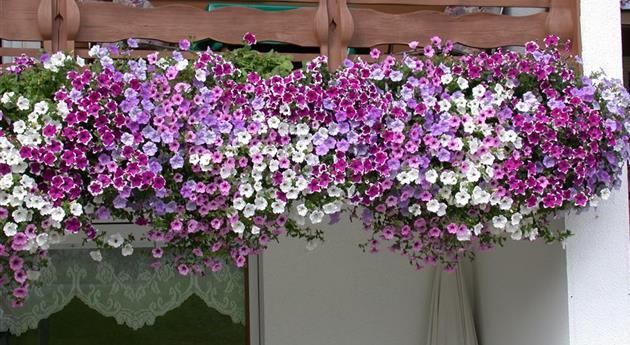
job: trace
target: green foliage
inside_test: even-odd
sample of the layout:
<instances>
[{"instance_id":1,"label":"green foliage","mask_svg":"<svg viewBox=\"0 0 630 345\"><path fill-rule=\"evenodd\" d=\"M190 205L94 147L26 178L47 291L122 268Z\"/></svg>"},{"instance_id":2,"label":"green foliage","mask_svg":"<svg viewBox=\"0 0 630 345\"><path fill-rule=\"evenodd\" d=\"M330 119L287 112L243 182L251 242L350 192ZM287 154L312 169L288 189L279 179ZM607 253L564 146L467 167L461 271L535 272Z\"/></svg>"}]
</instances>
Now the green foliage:
<instances>
[{"instance_id":1,"label":"green foliage","mask_svg":"<svg viewBox=\"0 0 630 345\"><path fill-rule=\"evenodd\" d=\"M242 48L239 48L226 52L223 55L225 59L231 62L239 69L246 73L252 72L256 72L264 78L276 75L285 76L289 74L294 68L291 56L281 54L274 51L263 53L253 50L248 45Z\"/></svg>"}]
</instances>

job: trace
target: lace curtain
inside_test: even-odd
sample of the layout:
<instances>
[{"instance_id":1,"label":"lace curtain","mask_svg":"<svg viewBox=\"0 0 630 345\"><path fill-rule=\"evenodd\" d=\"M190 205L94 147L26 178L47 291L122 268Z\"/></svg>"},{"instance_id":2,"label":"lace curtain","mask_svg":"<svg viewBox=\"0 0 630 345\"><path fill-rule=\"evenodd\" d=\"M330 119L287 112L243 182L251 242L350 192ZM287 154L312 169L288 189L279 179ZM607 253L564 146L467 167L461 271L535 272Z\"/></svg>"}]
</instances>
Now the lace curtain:
<instances>
[{"instance_id":1,"label":"lace curtain","mask_svg":"<svg viewBox=\"0 0 630 345\"><path fill-rule=\"evenodd\" d=\"M33 288L24 306L18 309L11 308L6 300L0 301L0 331L8 331L15 335L19 335L31 329L35 329L40 321L61 310L75 297L102 315L115 318L118 324L125 325L135 330L154 323L156 318L179 306L193 294L197 295L210 307L225 315L229 315L234 323L244 323L244 273L232 267L225 267L220 272L201 276L181 276L171 266L154 269L149 266L151 260L148 250L137 249L132 257L122 257L119 251L103 252L103 261L98 263L90 259L88 255L89 249L52 250L50 263L40 276L41 286Z\"/></svg>"}]
</instances>

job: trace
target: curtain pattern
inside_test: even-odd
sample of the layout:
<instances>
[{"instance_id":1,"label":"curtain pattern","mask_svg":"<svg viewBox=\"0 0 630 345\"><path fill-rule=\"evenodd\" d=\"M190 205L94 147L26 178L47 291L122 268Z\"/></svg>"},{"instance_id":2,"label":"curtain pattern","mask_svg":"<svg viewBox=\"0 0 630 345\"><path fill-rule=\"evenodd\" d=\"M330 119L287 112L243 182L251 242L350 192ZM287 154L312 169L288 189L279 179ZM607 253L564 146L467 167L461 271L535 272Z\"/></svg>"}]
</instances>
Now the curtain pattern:
<instances>
[{"instance_id":1,"label":"curtain pattern","mask_svg":"<svg viewBox=\"0 0 630 345\"><path fill-rule=\"evenodd\" d=\"M103 252L103 261L99 263L91 260L88 255L89 250L81 249L52 251L49 265L43 270L40 279L40 286L34 288L23 308L14 309L10 307L7 300L0 299L0 331L8 331L13 334L18 335L36 327L40 321L61 310L75 297L104 316L114 317L118 324L126 325L134 330L154 323L156 318L179 306L193 294L197 295L210 307L225 315L229 315L234 323L244 323L244 275L242 271L232 267L225 267L219 272L203 276L181 276L171 267L165 266L155 269L149 266L152 261L148 250L136 249L136 253L130 257L122 257L119 251Z\"/></svg>"}]
</instances>

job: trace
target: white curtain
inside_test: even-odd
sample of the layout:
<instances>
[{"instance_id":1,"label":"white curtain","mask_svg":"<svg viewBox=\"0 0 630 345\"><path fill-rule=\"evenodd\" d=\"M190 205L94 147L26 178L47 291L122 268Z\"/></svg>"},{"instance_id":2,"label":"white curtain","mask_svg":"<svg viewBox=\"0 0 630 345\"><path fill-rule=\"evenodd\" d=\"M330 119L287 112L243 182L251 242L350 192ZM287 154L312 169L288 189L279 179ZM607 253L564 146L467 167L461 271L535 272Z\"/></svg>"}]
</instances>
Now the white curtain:
<instances>
[{"instance_id":1,"label":"white curtain","mask_svg":"<svg viewBox=\"0 0 630 345\"><path fill-rule=\"evenodd\" d=\"M35 329L40 321L61 310L74 298L80 299L84 304L105 316L114 317L118 324L125 325L135 330L154 323L156 318L179 306L193 294L201 298L207 306L231 317L234 323L245 323L244 290L244 272L227 264L220 272L198 276L194 275L180 276L173 267L166 265L156 269L149 267L152 260L149 249L137 249L133 256L123 258L118 251L108 250L103 252L103 262L97 263L90 259L86 249L70 249L68 250L50 250L50 264L42 271L40 279L41 286L33 286L23 307L15 309L10 307L6 296L0 296L0 332L7 331L15 335L19 335L31 329Z\"/></svg>"},{"instance_id":2,"label":"white curtain","mask_svg":"<svg viewBox=\"0 0 630 345\"><path fill-rule=\"evenodd\" d=\"M474 322L473 314L469 299L464 277L462 273L463 267L460 265L455 272L446 272L440 267L436 268L433 285L428 337L427 345L478 345Z\"/></svg>"}]
</instances>

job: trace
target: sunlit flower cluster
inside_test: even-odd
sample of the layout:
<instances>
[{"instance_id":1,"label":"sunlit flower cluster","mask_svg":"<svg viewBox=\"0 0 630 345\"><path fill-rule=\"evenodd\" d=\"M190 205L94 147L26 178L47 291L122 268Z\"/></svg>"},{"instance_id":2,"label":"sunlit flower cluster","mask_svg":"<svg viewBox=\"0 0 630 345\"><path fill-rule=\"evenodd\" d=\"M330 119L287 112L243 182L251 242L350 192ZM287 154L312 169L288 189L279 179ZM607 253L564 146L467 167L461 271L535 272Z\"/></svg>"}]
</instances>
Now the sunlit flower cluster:
<instances>
[{"instance_id":1,"label":"sunlit flower cluster","mask_svg":"<svg viewBox=\"0 0 630 345\"><path fill-rule=\"evenodd\" d=\"M628 159L628 122L625 118L630 99L622 85L599 76L591 78L577 76L560 51L556 37L548 37L543 48L528 42L525 54L507 51L450 57L451 43L435 38L425 48L412 41L411 51L398 58L370 53L379 62L349 61L332 74L328 72L324 56L285 76L262 78L259 74L242 70L212 51L199 52L193 61L181 54L191 46L186 40L171 55L150 54L146 58L114 60L109 49L95 45L90 51L92 63L60 53L43 56L40 61L24 58L0 77L0 123L0 288L5 287L19 306L44 263L47 250L69 234L79 233L100 247L119 248L123 256L133 255L132 238L100 231L91 223L96 219L124 218L149 227L143 237L155 244L152 254L158 266L163 258L184 275L220 270L227 257L238 267L245 266L247 256L259 253L283 233L313 241L322 235L314 224L337 221L344 211L358 213L371 236L363 248L374 252L384 245L407 256L417 267L441 262L451 269L460 258L501 243L505 238L563 240L569 232L548 228L547 217L557 211L597 204L618 185L622 167ZM96 249L89 254L95 262L103 259ZM243 39L249 44L256 44L255 36L248 34Z\"/></svg>"}]
</instances>

